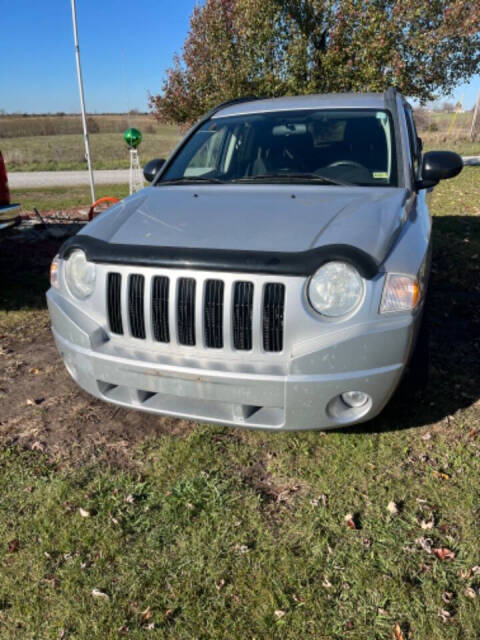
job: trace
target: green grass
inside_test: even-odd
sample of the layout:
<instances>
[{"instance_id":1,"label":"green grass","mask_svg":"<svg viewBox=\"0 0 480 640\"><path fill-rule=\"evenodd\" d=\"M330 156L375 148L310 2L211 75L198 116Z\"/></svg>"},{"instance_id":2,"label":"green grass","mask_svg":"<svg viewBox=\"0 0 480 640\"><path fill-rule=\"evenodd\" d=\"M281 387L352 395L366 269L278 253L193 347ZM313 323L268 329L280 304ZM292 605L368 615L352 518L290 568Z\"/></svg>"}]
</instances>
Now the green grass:
<instances>
[{"instance_id":1,"label":"green grass","mask_svg":"<svg viewBox=\"0 0 480 640\"><path fill-rule=\"evenodd\" d=\"M390 638L395 624L415 639L477 639L480 617L477 602L466 595L466 588L478 589L480 576L461 577L478 563L478 489L474 481L480 472L476 442L468 439L469 430L480 422L467 410L450 429L437 432L429 442L421 439L426 429L380 433L288 434L238 433L213 427L199 427L185 439L165 436L144 446L135 456L141 468L136 473L92 467L61 471L38 456L9 449L2 453L0 536L3 542L0 554L0 630L4 638L55 638L62 632L73 638L117 638L127 628L129 637L140 638L152 622L160 638ZM285 487L286 501L276 501L252 483L242 470L254 467L264 462L272 486ZM420 548L417 538L430 537L434 548L447 547L456 554L453 560L440 560ZM360 529L348 529L344 517L355 513ZM393 499L400 507L399 515L391 515L386 507ZM421 521L436 521L432 530L422 530ZM445 624L438 615L444 609L452 616ZM436 477L436 469L448 472L448 480ZM106 594L108 599L91 595L95 588ZM325 493L326 507L316 500ZM79 509L86 510L91 516L82 518Z\"/></svg>"},{"instance_id":2,"label":"green grass","mask_svg":"<svg viewBox=\"0 0 480 640\"><path fill-rule=\"evenodd\" d=\"M424 151L437 150L447 150L454 151L463 156L469 156L480 155L480 140L473 142L464 138L458 138L454 136L448 138L445 134L433 133L421 135L424 142Z\"/></svg>"},{"instance_id":3,"label":"green grass","mask_svg":"<svg viewBox=\"0 0 480 640\"><path fill-rule=\"evenodd\" d=\"M451 214L457 212L472 215L480 215L480 167L464 167L460 175L453 179L440 182L433 192L432 197L431 211L436 215Z\"/></svg>"},{"instance_id":4,"label":"green grass","mask_svg":"<svg viewBox=\"0 0 480 640\"><path fill-rule=\"evenodd\" d=\"M11 194L12 202L20 202L24 211L31 211L35 206L40 212L55 209L59 210L74 207L89 207L91 203L90 187L87 185L80 186L60 187L49 187L30 189L12 189ZM121 199L128 195L129 190L128 185L115 185L96 185L95 190L97 199L106 196L112 196Z\"/></svg>"},{"instance_id":5,"label":"green grass","mask_svg":"<svg viewBox=\"0 0 480 640\"><path fill-rule=\"evenodd\" d=\"M82 134L65 134L61 135L47 135L26 137L6 138L0 140L0 147L9 172L20 171L67 170L86 169L83 138ZM99 133L90 136L91 155L93 163L95 169L129 168L129 154L122 133ZM142 161L147 161L157 157L166 157L177 142L180 135L177 128L165 125L156 127L157 133L145 133L139 151Z\"/></svg>"}]
</instances>

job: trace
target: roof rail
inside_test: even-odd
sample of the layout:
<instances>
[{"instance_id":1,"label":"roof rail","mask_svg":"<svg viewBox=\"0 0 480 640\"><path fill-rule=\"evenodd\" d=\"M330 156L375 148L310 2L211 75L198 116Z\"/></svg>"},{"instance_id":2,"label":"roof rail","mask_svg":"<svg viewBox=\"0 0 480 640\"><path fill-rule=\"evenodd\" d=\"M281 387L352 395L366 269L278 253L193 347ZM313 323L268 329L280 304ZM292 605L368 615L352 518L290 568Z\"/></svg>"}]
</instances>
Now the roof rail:
<instances>
[{"instance_id":1,"label":"roof rail","mask_svg":"<svg viewBox=\"0 0 480 640\"><path fill-rule=\"evenodd\" d=\"M261 99L263 98L258 96L252 95L248 95L240 97L231 99L223 102L215 106L210 110L206 113L202 120L209 118L222 109L228 106L246 102L249 102Z\"/></svg>"},{"instance_id":2,"label":"roof rail","mask_svg":"<svg viewBox=\"0 0 480 640\"><path fill-rule=\"evenodd\" d=\"M397 89L394 87L390 86L389 88L384 91L384 98L387 103L390 100L395 100L397 93Z\"/></svg>"}]
</instances>

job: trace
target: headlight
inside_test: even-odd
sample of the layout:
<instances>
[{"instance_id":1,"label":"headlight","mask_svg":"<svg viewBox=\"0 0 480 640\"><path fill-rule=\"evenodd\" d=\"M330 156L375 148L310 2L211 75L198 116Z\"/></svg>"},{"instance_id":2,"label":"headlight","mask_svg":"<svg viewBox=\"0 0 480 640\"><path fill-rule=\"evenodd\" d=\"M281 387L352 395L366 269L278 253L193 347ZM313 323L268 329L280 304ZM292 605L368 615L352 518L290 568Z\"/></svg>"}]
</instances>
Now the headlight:
<instances>
[{"instance_id":1,"label":"headlight","mask_svg":"<svg viewBox=\"0 0 480 640\"><path fill-rule=\"evenodd\" d=\"M416 278L411 276L400 274L388 274L384 286L380 308L380 313L385 313L407 311L413 310L418 304L420 297L420 290L418 282Z\"/></svg>"},{"instance_id":2,"label":"headlight","mask_svg":"<svg viewBox=\"0 0 480 640\"><path fill-rule=\"evenodd\" d=\"M51 264L50 269L50 283L52 287L59 288L59 275L60 261L58 253L54 258Z\"/></svg>"},{"instance_id":3,"label":"headlight","mask_svg":"<svg viewBox=\"0 0 480 640\"><path fill-rule=\"evenodd\" d=\"M331 261L320 267L311 279L308 288L308 297L311 305L318 313L330 317L338 317L348 314L358 306L362 299L364 290L363 279L355 268L345 262Z\"/></svg>"},{"instance_id":4,"label":"headlight","mask_svg":"<svg viewBox=\"0 0 480 640\"><path fill-rule=\"evenodd\" d=\"M96 273L95 264L88 261L85 254L82 250L76 249L69 256L65 263L65 276L67 285L71 293L76 297L82 299L87 298L93 291L95 283Z\"/></svg>"}]
</instances>

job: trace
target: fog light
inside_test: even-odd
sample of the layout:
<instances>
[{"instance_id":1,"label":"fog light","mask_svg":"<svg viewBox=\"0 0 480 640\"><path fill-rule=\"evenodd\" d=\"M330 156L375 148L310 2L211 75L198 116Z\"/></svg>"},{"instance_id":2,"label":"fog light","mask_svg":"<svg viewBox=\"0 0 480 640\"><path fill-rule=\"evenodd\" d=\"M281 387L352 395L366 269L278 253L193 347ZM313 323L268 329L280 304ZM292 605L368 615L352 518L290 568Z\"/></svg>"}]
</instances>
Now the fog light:
<instances>
[{"instance_id":1,"label":"fog light","mask_svg":"<svg viewBox=\"0 0 480 640\"><path fill-rule=\"evenodd\" d=\"M358 408L364 406L370 399L369 395L363 392L359 391L349 391L341 394L341 398L346 405L352 408Z\"/></svg>"}]
</instances>

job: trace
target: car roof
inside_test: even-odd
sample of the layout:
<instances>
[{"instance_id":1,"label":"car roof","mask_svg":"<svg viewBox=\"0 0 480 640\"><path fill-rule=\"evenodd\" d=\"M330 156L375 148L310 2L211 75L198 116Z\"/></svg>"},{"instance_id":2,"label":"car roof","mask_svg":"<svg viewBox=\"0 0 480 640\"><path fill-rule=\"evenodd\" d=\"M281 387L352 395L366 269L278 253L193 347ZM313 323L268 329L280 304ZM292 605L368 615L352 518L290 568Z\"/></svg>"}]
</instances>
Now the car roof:
<instances>
[{"instance_id":1,"label":"car roof","mask_svg":"<svg viewBox=\"0 0 480 640\"><path fill-rule=\"evenodd\" d=\"M239 100L231 104L219 107L212 116L212 118L220 118L230 116L288 110L329 109L359 108L382 109L386 107L384 93L333 93L331 94L320 94L296 96L288 96L277 98Z\"/></svg>"}]
</instances>

